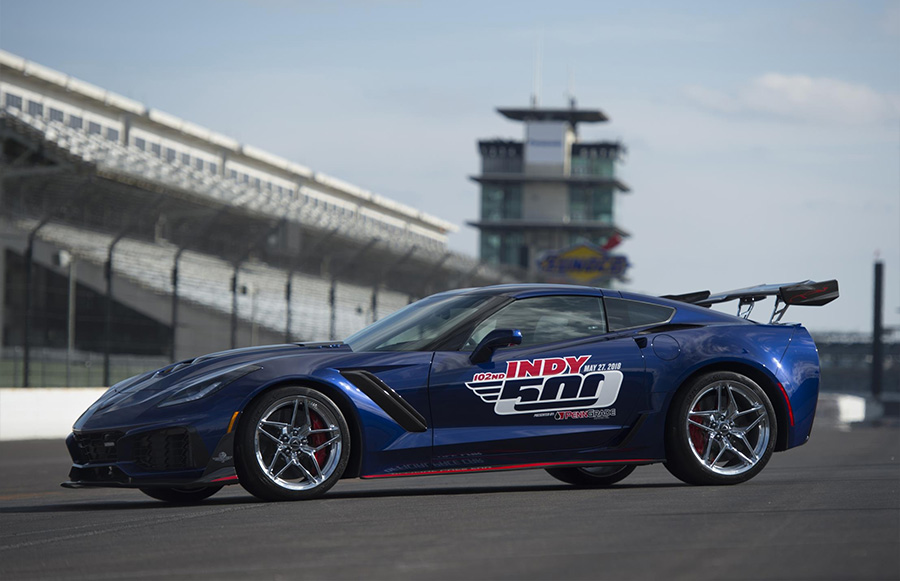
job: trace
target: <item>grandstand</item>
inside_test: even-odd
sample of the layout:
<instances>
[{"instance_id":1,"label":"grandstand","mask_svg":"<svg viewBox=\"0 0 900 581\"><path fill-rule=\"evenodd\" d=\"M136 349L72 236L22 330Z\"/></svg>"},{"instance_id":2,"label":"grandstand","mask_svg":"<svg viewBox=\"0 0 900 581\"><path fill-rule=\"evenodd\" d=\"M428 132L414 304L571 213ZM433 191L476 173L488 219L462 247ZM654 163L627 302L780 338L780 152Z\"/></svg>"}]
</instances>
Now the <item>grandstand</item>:
<instances>
[{"instance_id":1,"label":"grandstand","mask_svg":"<svg viewBox=\"0 0 900 581\"><path fill-rule=\"evenodd\" d=\"M69 361L69 366L102 357L105 385L141 367L227 348L282 341L336 340L420 297L446 288L518 281L522 272L479 264L478 260L447 250L447 237L455 225L331 177L0 50L0 241L0 273L1 384L28 386L38 365L43 373L54 357ZM135 365L115 365L126 355L143 357Z\"/></svg>"}]
</instances>

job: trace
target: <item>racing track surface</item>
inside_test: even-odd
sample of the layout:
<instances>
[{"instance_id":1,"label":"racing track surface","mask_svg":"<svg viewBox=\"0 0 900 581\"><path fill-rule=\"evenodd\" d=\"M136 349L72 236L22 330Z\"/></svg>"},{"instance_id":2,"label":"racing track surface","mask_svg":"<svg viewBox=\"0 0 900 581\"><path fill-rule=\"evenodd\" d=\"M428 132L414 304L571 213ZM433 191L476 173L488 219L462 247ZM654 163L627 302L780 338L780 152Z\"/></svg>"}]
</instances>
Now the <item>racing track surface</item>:
<instances>
[{"instance_id":1,"label":"racing track surface","mask_svg":"<svg viewBox=\"0 0 900 581\"><path fill-rule=\"evenodd\" d=\"M286 504L261 503L234 485L198 507L172 507L124 489L64 490L57 486L67 476L68 460L62 441L0 442L0 579L144 579L148 578L273 579L604 579L900 579L900 430L894 425L846 430L818 425L808 445L776 456L760 476L743 485L718 488L684 486L660 466L642 467L621 484L606 490L573 489L538 471L341 482L321 500Z\"/></svg>"}]
</instances>

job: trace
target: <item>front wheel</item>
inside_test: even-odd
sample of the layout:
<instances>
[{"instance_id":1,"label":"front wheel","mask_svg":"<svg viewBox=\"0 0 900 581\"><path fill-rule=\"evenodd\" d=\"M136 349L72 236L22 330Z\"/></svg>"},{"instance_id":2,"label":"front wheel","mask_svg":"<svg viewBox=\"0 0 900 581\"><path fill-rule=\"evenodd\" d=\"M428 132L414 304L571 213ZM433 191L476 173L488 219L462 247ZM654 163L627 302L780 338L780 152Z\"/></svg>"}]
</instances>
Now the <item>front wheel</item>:
<instances>
[{"instance_id":1,"label":"front wheel","mask_svg":"<svg viewBox=\"0 0 900 581\"><path fill-rule=\"evenodd\" d=\"M221 490L222 486L208 486L204 487L190 487L186 488L166 487L141 487L140 491L152 498L163 501L175 504L193 504L198 503L213 495Z\"/></svg>"},{"instance_id":2,"label":"front wheel","mask_svg":"<svg viewBox=\"0 0 900 581\"><path fill-rule=\"evenodd\" d=\"M337 405L321 392L303 387L283 387L264 394L249 406L239 427L235 443L235 465L241 486L262 500L304 500L322 495L336 483L343 473L349 460L350 440L348 424Z\"/></svg>"},{"instance_id":3,"label":"front wheel","mask_svg":"<svg viewBox=\"0 0 900 581\"><path fill-rule=\"evenodd\" d=\"M578 486L593 486L598 487L609 486L623 480L635 470L636 465L610 465L604 466L566 467L545 469L549 474L561 481Z\"/></svg>"},{"instance_id":4,"label":"front wheel","mask_svg":"<svg viewBox=\"0 0 900 581\"><path fill-rule=\"evenodd\" d=\"M750 378L734 372L715 372L698 377L676 396L671 407L666 432L667 469L675 476L688 484L709 485L737 484L748 480L760 472L770 459L776 443L777 423L774 409L766 393Z\"/></svg>"}]
</instances>

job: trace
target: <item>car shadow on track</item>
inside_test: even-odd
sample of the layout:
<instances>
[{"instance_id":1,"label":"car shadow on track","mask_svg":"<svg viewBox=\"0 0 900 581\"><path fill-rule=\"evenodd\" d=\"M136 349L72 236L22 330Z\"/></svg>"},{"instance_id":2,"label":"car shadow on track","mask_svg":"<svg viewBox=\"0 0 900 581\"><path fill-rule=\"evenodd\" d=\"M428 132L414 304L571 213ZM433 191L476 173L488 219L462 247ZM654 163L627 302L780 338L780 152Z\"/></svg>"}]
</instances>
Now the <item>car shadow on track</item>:
<instances>
[{"instance_id":1,"label":"car shadow on track","mask_svg":"<svg viewBox=\"0 0 900 581\"><path fill-rule=\"evenodd\" d=\"M320 498L302 502L318 502L331 500L374 499L404 497L465 496L487 494L508 494L557 491L563 493L570 493L574 491L594 491L598 493L610 494L631 489L658 489L677 488L688 486L681 483L666 483L636 484L619 484L615 486L594 488L573 486L561 484L507 486L497 485L465 487L449 486L380 489L332 490ZM198 504L174 504L146 499L136 496L134 500L123 500L119 498L107 501L98 501L45 504L34 506L0 507L0 514L7 513L15 514L69 512L120 511L156 509L160 510L197 509L252 504L263 504L267 503L248 494L244 495L231 495L226 497L210 498Z\"/></svg>"},{"instance_id":2,"label":"car shadow on track","mask_svg":"<svg viewBox=\"0 0 900 581\"><path fill-rule=\"evenodd\" d=\"M120 500L81 502L76 501L72 503L14 507L0 507L0 514L8 513L13 514L109 511L138 510L154 509L175 510L188 508L193 509L201 509L207 507L218 507L258 503L264 502L248 495L237 497L207 500L198 504L176 504L140 498L136 495L136 500Z\"/></svg>"},{"instance_id":3,"label":"car shadow on track","mask_svg":"<svg viewBox=\"0 0 900 581\"><path fill-rule=\"evenodd\" d=\"M621 484L611 487L579 487L560 484L509 486L441 487L330 491L320 498L302 502L317 502L330 500L371 499L402 497L464 496L486 494L507 494L539 492L554 492L569 493L573 491L594 491L600 493L611 493L633 489L656 489L679 488L688 485L673 482L669 483L637 484ZM82 502L20 507L1 507L0 513L30 513L162 509L217 507L246 504L262 504L266 502L247 494L246 495L212 498L198 504L179 505L151 500L137 499L133 501L116 499L104 502Z\"/></svg>"},{"instance_id":4,"label":"car shadow on track","mask_svg":"<svg viewBox=\"0 0 900 581\"><path fill-rule=\"evenodd\" d=\"M575 490L584 491L610 492L629 489L648 489L678 487L685 485L678 483L628 484L619 484L609 487L581 487L563 484L553 484L508 486L498 485L487 485L466 487L450 486L363 490L341 490L328 492L323 499L352 499L402 497L470 495L499 493L510 494L525 492L570 492Z\"/></svg>"}]
</instances>

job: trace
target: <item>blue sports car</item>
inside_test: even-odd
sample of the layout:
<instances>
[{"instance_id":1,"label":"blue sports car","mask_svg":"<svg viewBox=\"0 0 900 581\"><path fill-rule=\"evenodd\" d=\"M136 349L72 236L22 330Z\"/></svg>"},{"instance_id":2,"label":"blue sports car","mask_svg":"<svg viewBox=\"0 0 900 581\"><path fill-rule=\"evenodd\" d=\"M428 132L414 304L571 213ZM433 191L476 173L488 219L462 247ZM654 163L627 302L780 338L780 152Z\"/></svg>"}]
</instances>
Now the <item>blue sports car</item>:
<instances>
[{"instance_id":1,"label":"blue sports car","mask_svg":"<svg viewBox=\"0 0 900 581\"><path fill-rule=\"evenodd\" d=\"M622 480L638 466L661 462L681 481L702 485L738 484L762 471L773 453L801 445L809 439L816 408L819 378L818 352L808 332L800 325L779 323L788 305L823 305L838 297L837 280L760 286L712 295L708 291L663 297L567 285L515 285L448 291L420 300L339 342L273 345L209 354L130 378L113 386L78 419L66 443L74 461L66 487L111 486L137 488L153 498L171 502L198 502L231 483L264 500L299 500L321 496L341 478L373 478L541 468L560 480L577 486L607 486ZM768 325L747 319L754 302L775 296L775 309ZM738 300L738 317L710 309L711 304Z\"/></svg>"}]
</instances>

